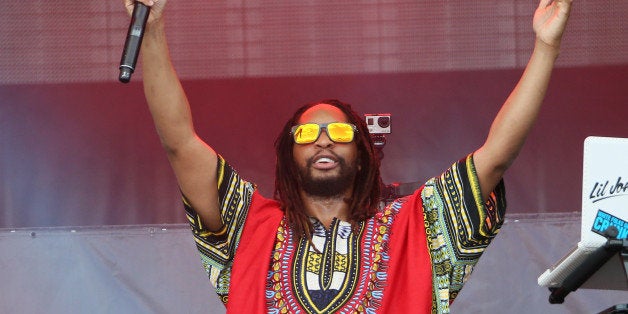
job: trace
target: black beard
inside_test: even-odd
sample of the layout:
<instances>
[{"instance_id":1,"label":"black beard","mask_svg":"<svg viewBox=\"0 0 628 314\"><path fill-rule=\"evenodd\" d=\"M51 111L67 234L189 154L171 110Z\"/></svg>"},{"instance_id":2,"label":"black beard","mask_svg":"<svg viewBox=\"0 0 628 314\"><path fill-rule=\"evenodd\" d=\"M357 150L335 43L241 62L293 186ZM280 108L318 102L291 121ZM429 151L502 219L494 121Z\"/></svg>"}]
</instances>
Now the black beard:
<instances>
[{"instance_id":1,"label":"black beard","mask_svg":"<svg viewBox=\"0 0 628 314\"><path fill-rule=\"evenodd\" d=\"M343 195L348 190L352 187L357 171L356 165L347 165L345 160L336 156L339 164L339 172L336 176L332 176L321 178L313 178L312 173L312 169L313 159L308 160L306 168L299 168L302 189L307 194L311 196L327 198L339 196Z\"/></svg>"}]
</instances>

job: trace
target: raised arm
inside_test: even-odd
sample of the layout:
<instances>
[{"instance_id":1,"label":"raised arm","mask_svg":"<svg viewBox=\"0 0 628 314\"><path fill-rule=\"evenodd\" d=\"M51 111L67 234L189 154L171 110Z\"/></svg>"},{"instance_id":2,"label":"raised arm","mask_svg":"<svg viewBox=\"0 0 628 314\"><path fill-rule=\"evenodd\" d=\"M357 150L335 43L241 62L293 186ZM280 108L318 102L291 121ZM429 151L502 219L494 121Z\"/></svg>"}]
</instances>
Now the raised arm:
<instances>
[{"instance_id":1,"label":"raised arm","mask_svg":"<svg viewBox=\"0 0 628 314\"><path fill-rule=\"evenodd\" d=\"M141 58L143 73L143 80L145 96L159 136L183 193L200 216L207 229L214 231L219 230L222 226L218 204L218 195L216 177L217 156L215 152L196 135L193 125L190 107L186 96L171 62L164 29L163 11L167 0L141 0L141 2L151 7L151 11L145 32L141 50ZM124 0L128 11L133 12L134 0Z\"/></svg>"},{"instance_id":2,"label":"raised arm","mask_svg":"<svg viewBox=\"0 0 628 314\"><path fill-rule=\"evenodd\" d=\"M547 89L554 64L559 52L561 39L568 19L571 7L571 0L541 0L534 14L533 27L536 34L535 46L531 57L520 80L505 102L494 120L485 143L474 154L474 160L482 192L483 199L487 199L491 192L499 182L507 169L517 156L524 143L527 136L536 120Z\"/></svg>"}]
</instances>

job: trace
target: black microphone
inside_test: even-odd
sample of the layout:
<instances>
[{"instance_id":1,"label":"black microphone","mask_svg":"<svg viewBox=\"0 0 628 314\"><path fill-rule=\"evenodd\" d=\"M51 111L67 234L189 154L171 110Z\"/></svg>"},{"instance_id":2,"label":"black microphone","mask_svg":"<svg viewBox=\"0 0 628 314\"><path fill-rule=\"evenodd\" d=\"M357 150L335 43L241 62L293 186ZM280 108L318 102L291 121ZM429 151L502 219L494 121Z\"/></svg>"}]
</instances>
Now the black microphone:
<instances>
[{"instance_id":1,"label":"black microphone","mask_svg":"<svg viewBox=\"0 0 628 314\"><path fill-rule=\"evenodd\" d=\"M120 69L119 80L123 83L128 83L135 68L144 33L146 23L148 19L150 9L151 8L137 1L135 2L131 22L128 31L125 44L119 68Z\"/></svg>"}]
</instances>

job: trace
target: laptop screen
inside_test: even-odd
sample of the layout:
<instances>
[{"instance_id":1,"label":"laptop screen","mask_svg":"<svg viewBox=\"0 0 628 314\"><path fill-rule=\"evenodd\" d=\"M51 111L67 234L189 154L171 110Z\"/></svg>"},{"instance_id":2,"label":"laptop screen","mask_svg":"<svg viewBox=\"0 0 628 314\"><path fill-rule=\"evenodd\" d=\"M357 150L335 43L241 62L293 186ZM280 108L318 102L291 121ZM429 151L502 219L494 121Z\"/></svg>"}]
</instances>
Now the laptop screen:
<instances>
[{"instance_id":1,"label":"laptop screen","mask_svg":"<svg viewBox=\"0 0 628 314\"><path fill-rule=\"evenodd\" d=\"M587 137L584 142L582 206L581 239L577 246L538 278L538 285L552 287L558 287L562 285L566 278L577 272L579 266L583 264L599 248L605 245L607 240L603 233L611 226L615 227L617 233L615 237L623 239L628 237L628 139L622 138L598 137ZM613 258L598 269L592 277L582 284L581 288L602 289L628 290L628 282L623 260L618 253L617 258Z\"/></svg>"},{"instance_id":2,"label":"laptop screen","mask_svg":"<svg viewBox=\"0 0 628 314\"><path fill-rule=\"evenodd\" d=\"M617 238L622 239L628 238L628 139L624 138L598 137L592 136L585 139L584 145L583 168L582 213L581 238L580 246L589 246L598 247L606 242L606 238L602 235L608 227L613 226L617 229Z\"/></svg>"}]
</instances>

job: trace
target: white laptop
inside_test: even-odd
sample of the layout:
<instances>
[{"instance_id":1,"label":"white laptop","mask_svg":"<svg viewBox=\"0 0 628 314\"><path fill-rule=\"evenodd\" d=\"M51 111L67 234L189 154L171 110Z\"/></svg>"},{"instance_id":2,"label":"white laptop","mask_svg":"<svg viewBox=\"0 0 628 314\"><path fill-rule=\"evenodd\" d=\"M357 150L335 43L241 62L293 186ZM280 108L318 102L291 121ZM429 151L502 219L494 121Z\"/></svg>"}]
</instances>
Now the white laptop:
<instances>
[{"instance_id":1,"label":"white laptop","mask_svg":"<svg viewBox=\"0 0 628 314\"><path fill-rule=\"evenodd\" d=\"M603 233L611 225L616 227L618 231L617 239L628 239L628 138L592 137L585 138L584 144L582 206L581 240L573 250L540 276L538 280L538 285L546 287L560 287L569 274L576 268L594 251L598 248L605 245L607 240ZM618 290L628 290L628 280L624 262L620 254L616 254L579 288Z\"/></svg>"}]
</instances>

